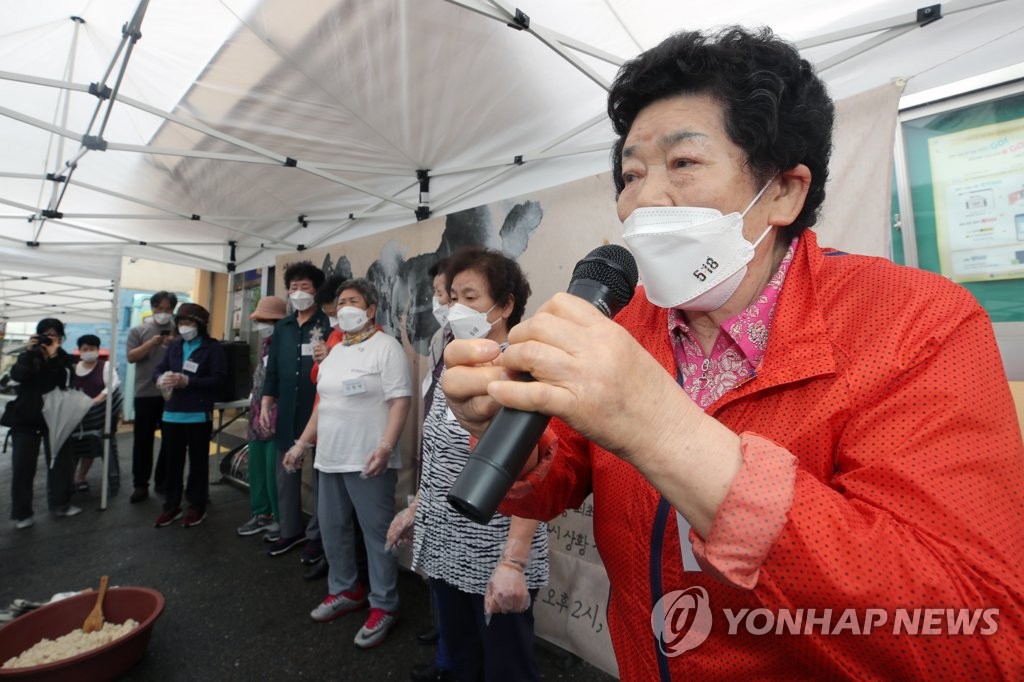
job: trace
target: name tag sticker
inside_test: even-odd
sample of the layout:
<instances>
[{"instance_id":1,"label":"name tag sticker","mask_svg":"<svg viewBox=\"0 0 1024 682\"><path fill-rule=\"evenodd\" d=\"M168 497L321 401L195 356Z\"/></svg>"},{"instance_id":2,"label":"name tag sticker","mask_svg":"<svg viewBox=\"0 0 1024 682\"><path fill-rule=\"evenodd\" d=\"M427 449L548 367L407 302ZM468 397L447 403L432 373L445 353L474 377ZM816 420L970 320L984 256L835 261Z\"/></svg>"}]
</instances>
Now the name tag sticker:
<instances>
[{"instance_id":1,"label":"name tag sticker","mask_svg":"<svg viewBox=\"0 0 1024 682\"><path fill-rule=\"evenodd\" d=\"M189 360L184 362L182 368L184 372L193 374L197 371L198 367L197 363L193 361Z\"/></svg>"},{"instance_id":2,"label":"name tag sticker","mask_svg":"<svg viewBox=\"0 0 1024 682\"><path fill-rule=\"evenodd\" d=\"M313 352L313 343L305 343L301 345L301 356L312 356Z\"/></svg>"},{"instance_id":3,"label":"name tag sticker","mask_svg":"<svg viewBox=\"0 0 1024 682\"><path fill-rule=\"evenodd\" d=\"M352 379L343 381L342 387L343 389L343 395L348 396L356 395L365 393L367 390L364 380L360 378L358 379Z\"/></svg>"}]
</instances>

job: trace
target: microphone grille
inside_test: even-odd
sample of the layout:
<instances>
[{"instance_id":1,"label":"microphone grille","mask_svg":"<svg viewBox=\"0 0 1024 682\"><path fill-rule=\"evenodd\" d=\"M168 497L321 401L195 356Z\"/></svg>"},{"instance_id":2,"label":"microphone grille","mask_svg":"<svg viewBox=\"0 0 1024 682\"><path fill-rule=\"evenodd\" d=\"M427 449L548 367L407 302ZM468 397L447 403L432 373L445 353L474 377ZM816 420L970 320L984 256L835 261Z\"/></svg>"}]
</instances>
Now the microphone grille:
<instances>
[{"instance_id":1,"label":"microphone grille","mask_svg":"<svg viewBox=\"0 0 1024 682\"><path fill-rule=\"evenodd\" d=\"M617 299L618 309L625 306L632 298L638 281L638 270L632 254L625 248L619 245L611 244L597 247L575 265L570 282L585 279L595 281L607 287L613 296Z\"/></svg>"}]
</instances>

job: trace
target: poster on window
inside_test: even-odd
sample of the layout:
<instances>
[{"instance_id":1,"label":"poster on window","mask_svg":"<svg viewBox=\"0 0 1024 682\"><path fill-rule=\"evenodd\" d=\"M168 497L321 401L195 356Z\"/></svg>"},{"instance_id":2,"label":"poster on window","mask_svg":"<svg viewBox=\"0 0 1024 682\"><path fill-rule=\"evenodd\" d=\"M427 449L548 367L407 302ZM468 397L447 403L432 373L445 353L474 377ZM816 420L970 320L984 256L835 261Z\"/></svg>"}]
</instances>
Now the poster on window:
<instances>
[{"instance_id":1,"label":"poster on window","mask_svg":"<svg viewBox=\"0 0 1024 682\"><path fill-rule=\"evenodd\" d=\"M1019 119L934 137L928 141L935 197L937 236L942 274L957 282L973 282L1024 277L1024 120Z\"/></svg>"}]
</instances>

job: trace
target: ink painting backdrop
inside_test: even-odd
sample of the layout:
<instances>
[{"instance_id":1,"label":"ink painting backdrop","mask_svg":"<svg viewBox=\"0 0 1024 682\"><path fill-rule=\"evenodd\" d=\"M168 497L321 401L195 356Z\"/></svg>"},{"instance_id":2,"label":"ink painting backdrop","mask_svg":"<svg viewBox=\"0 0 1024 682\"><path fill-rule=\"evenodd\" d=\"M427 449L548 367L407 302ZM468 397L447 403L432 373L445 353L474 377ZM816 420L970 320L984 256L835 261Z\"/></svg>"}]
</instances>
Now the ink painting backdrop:
<instances>
[{"instance_id":1,"label":"ink painting backdrop","mask_svg":"<svg viewBox=\"0 0 1024 682\"><path fill-rule=\"evenodd\" d=\"M470 244L494 248L517 260L530 282L532 291L524 317L529 317L548 298L567 287L574 265L594 248L607 243L621 243L621 225L616 216L613 186L609 172L542 191L431 219L340 244L279 256L276 261L276 292L284 291L283 272L289 263L307 259L329 274L369 278L380 292L376 323L402 343L410 362L414 386L420 386L427 371L428 343L438 327L431 310L432 282L427 273L431 265ZM580 509L567 511L548 525L551 572L550 584L539 592L535 608L537 634L612 674L618 673L606 625L608 581L592 536L592 501L589 497ZM415 454L418 450L422 408L421 392L417 390L401 444L403 463L397 492L396 511L404 507L416 488ZM402 555L408 566L409 554Z\"/></svg>"}]
</instances>

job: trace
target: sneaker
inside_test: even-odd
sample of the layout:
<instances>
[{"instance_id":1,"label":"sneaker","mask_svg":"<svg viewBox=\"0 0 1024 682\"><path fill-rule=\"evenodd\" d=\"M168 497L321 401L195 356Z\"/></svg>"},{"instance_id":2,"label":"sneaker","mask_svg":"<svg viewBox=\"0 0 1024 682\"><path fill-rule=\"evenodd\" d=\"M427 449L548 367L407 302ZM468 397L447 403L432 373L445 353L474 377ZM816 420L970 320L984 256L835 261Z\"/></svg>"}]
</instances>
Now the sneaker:
<instances>
[{"instance_id":1,"label":"sneaker","mask_svg":"<svg viewBox=\"0 0 1024 682\"><path fill-rule=\"evenodd\" d=\"M312 619L319 622L326 622L363 607L367 602L367 596L364 588L358 585L356 590L344 591L338 594L329 594L310 614Z\"/></svg>"},{"instance_id":2,"label":"sneaker","mask_svg":"<svg viewBox=\"0 0 1024 682\"><path fill-rule=\"evenodd\" d=\"M83 511L81 508L74 505L67 505L66 507L60 508L54 511L55 515L59 517L70 517L75 516L79 514Z\"/></svg>"},{"instance_id":3,"label":"sneaker","mask_svg":"<svg viewBox=\"0 0 1024 682\"><path fill-rule=\"evenodd\" d=\"M274 557L282 555L301 544L307 542L304 533L296 536L288 538L281 537L277 541L273 542L267 552L268 556Z\"/></svg>"},{"instance_id":4,"label":"sneaker","mask_svg":"<svg viewBox=\"0 0 1024 682\"><path fill-rule=\"evenodd\" d=\"M182 526L187 528L199 525L206 519L206 511L199 511L191 507L185 514Z\"/></svg>"},{"instance_id":5,"label":"sneaker","mask_svg":"<svg viewBox=\"0 0 1024 682\"><path fill-rule=\"evenodd\" d=\"M274 523L271 515L261 514L253 516L244 524L236 529L239 536L248 536L267 531L268 528Z\"/></svg>"},{"instance_id":6,"label":"sneaker","mask_svg":"<svg viewBox=\"0 0 1024 682\"><path fill-rule=\"evenodd\" d=\"M300 562L306 565L312 565L324 558L322 542L319 540L314 540L306 543L300 558Z\"/></svg>"},{"instance_id":7,"label":"sneaker","mask_svg":"<svg viewBox=\"0 0 1024 682\"><path fill-rule=\"evenodd\" d=\"M280 538L280 526L276 521L267 527L263 537L264 542L271 543L277 542Z\"/></svg>"},{"instance_id":8,"label":"sneaker","mask_svg":"<svg viewBox=\"0 0 1024 682\"><path fill-rule=\"evenodd\" d=\"M389 632L397 624L397 614L377 608L370 608L370 614L365 623L356 634L354 642L357 647L364 649L372 648L382 643L386 638Z\"/></svg>"},{"instance_id":9,"label":"sneaker","mask_svg":"<svg viewBox=\"0 0 1024 682\"><path fill-rule=\"evenodd\" d=\"M173 523L182 517L182 511L180 507L176 507L176 508L162 512L157 518L154 525L158 528L167 526Z\"/></svg>"},{"instance_id":10,"label":"sneaker","mask_svg":"<svg viewBox=\"0 0 1024 682\"><path fill-rule=\"evenodd\" d=\"M322 558L322 560L310 566L303 574L302 579L305 581L313 581L328 577L329 567L327 560Z\"/></svg>"},{"instance_id":11,"label":"sneaker","mask_svg":"<svg viewBox=\"0 0 1024 682\"><path fill-rule=\"evenodd\" d=\"M34 525L34 518L31 516L23 519L17 520L14 523L16 529L26 529Z\"/></svg>"},{"instance_id":12,"label":"sneaker","mask_svg":"<svg viewBox=\"0 0 1024 682\"><path fill-rule=\"evenodd\" d=\"M129 499L130 503L137 503L141 502L145 500L149 497L148 487L135 487Z\"/></svg>"}]
</instances>

